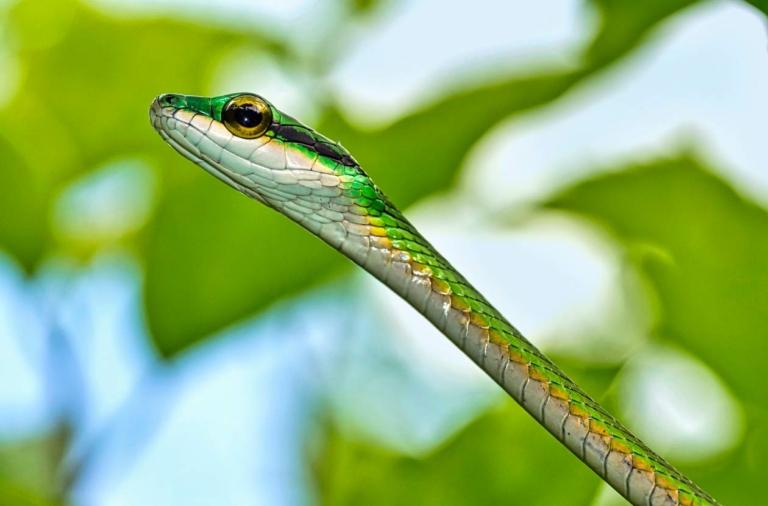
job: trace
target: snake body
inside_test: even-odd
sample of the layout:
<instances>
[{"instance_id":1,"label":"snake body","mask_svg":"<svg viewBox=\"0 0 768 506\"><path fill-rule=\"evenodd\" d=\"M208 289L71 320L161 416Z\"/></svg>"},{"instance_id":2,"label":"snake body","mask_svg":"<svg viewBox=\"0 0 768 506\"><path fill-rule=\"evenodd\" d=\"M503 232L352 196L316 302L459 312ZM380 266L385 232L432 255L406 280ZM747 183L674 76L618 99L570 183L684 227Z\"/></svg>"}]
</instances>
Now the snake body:
<instances>
[{"instance_id":1,"label":"snake body","mask_svg":"<svg viewBox=\"0 0 768 506\"><path fill-rule=\"evenodd\" d=\"M713 506L719 503L645 445L580 388L500 314L406 219L344 148L282 112L258 95L241 93L211 98L169 94L159 96L150 107L150 120L161 137L184 156L230 186L289 217L372 274L419 311L555 437L631 503L638 506L686 505Z\"/></svg>"}]
</instances>

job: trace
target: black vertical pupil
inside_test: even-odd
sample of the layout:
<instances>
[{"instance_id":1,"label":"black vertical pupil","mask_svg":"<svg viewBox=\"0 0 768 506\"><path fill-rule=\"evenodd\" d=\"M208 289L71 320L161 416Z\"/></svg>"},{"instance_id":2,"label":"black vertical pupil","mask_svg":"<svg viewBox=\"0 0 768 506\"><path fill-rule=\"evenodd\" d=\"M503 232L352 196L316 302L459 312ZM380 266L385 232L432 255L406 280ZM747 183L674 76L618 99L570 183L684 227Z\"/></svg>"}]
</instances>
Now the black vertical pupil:
<instances>
[{"instance_id":1,"label":"black vertical pupil","mask_svg":"<svg viewBox=\"0 0 768 506\"><path fill-rule=\"evenodd\" d=\"M242 104L244 105L239 105L234 109L233 114L234 121L245 128L252 128L257 126L262 122L263 116L262 112L253 104Z\"/></svg>"}]
</instances>

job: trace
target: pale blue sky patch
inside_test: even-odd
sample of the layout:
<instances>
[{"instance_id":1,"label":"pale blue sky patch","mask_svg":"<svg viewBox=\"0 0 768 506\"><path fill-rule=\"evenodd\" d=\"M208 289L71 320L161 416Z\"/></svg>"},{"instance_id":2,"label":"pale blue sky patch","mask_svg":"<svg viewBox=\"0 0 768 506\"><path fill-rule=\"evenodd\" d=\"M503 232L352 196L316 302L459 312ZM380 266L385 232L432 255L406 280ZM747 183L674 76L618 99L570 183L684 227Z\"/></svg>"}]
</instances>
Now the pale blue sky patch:
<instances>
[{"instance_id":1,"label":"pale blue sky patch","mask_svg":"<svg viewBox=\"0 0 768 506\"><path fill-rule=\"evenodd\" d=\"M41 376L44 365L42 361L46 335L45 322L37 303L34 288L24 281L20 268L4 255L0 255L0 441L11 438L29 437L48 427L50 421L45 402L45 386Z\"/></svg>"},{"instance_id":2,"label":"pale blue sky patch","mask_svg":"<svg viewBox=\"0 0 768 506\"><path fill-rule=\"evenodd\" d=\"M71 457L78 459L84 451L91 451L114 421L112 417L125 415L123 407L140 383L159 363L151 346L142 315L141 286L141 271L134 259L124 252L112 251L98 254L91 264L71 276L65 285L66 289L57 308L59 330L66 338L77 365L83 388L82 397L83 407Z\"/></svg>"},{"instance_id":3,"label":"pale blue sky patch","mask_svg":"<svg viewBox=\"0 0 768 506\"><path fill-rule=\"evenodd\" d=\"M226 330L206 345L194 349L169 365L162 380L146 391L146 410L135 410L113 435L115 439L143 449L133 460L125 461L125 445L111 443L77 493L81 505L177 504L206 506L213 503L240 506L271 504L303 504L309 502L309 490L302 465L304 436L309 412L315 407L313 397L318 379L314 357L308 351L302 330L312 312L311 307L297 304L287 308L283 305L259 318ZM160 390L165 392L163 407L153 400ZM140 397L135 406L145 406Z\"/></svg>"}]
</instances>

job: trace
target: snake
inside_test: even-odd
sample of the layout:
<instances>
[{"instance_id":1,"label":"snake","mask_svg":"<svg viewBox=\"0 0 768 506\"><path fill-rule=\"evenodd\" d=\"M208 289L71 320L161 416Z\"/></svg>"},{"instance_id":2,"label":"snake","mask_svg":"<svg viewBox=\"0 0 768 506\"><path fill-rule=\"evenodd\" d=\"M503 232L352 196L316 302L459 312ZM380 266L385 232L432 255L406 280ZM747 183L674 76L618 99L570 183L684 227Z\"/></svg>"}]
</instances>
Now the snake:
<instances>
[{"instance_id":1,"label":"snake","mask_svg":"<svg viewBox=\"0 0 768 506\"><path fill-rule=\"evenodd\" d=\"M549 432L629 502L637 506L715 506L720 504L637 438L519 332L483 295L473 287L424 237L395 206L345 148L283 112L262 96L252 93L238 93L212 97L162 93L150 105L150 122L161 138L182 155L229 186L290 218L374 276L417 310L461 350Z\"/></svg>"}]
</instances>

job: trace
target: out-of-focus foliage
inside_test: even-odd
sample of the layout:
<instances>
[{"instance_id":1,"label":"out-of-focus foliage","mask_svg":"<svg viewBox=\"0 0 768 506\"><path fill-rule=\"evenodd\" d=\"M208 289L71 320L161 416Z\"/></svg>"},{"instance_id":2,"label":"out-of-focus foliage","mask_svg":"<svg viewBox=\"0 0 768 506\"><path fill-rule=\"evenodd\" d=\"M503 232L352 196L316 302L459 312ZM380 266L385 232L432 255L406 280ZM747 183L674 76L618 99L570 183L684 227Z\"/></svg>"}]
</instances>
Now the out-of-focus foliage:
<instances>
[{"instance_id":1,"label":"out-of-focus foliage","mask_svg":"<svg viewBox=\"0 0 768 506\"><path fill-rule=\"evenodd\" d=\"M753 5L761 11L766 14L768 14L768 1L764 0L747 0L747 3Z\"/></svg>"},{"instance_id":2,"label":"out-of-focus foliage","mask_svg":"<svg viewBox=\"0 0 768 506\"><path fill-rule=\"evenodd\" d=\"M750 379L758 376L768 358L768 348L755 346L754 338L768 335L768 322L763 316L765 305L764 294L768 293L768 212L743 198L718 178L692 159L683 158L645 166L628 168L616 173L583 183L553 201L551 206L584 215L600 223L631 251L642 252L630 256L645 275L655 295L659 309L656 331L661 339L670 341L696 354L709 364L713 365L744 402L762 403L768 396L768 386ZM726 342L730 353L721 353Z\"/></svg>"},{"instance_id":3,"label":"out-of-focus foliage","mask_svg":"<svg viewBox=\"0 0 768 506\"><path fill-rule=\"evenodd\" d=\"M381 0L348 0L348 4L350 5L352 9L358 13L366 14L373 11L382 3Z\"/></svg>"},{"instance_id":4,"label":"out-of-focus foliage","mask_svg":"<svg viewBox=\"0 0 768 506\"><path fill-rule=\"evenodd\" d=\"M644 2L642 8L638 8L638 4L629 0L593 0L594 5L598 7L603 17L602 29L595 39L587 55L588 64L594 66L601 66L614 60L632 48L660 21L687 7L699 3L699 0L649 0Z\"/></svg>"},{"instance_id":5,"label":"out-of-focus foliage","mask_svg":"<svg viewBox=\"0 0 768 506\"><path fill-rule=\"evenodd\" d=\"M495 410L471 424L454 439L428 456L416 458L396 454L343 437L332 431L328 435L322 461L317 463L322 505L371 505L412 504L435 505L460 504L506 504L513 498L515 504L546 506L556 504L588 504L595 493L599 480L593 473L513 403L509 402L503 409Z\"/></svg>"},{"instance_id":6,"label":"out-of-focus foliage","mask_svg":"<svg viewBox=\"0 0 768 506\"><path fill-rule=\"evenodd\" d=\"M4 171L4 190L8 195L0 201L0 215L15 218L2 221L0 228L0 242L6 250L17 258L20 263L29 269L33 267L43 254L50 232L47 222L46 207L49 202L42 190L42 184L27 164L6 141L0 138L0 159L13 170Z\"/></svg>"},{"instance_id":7,"label":"out-of-focus foliage","mask_svg":"<svg viewBox=\"0 0 768 506\"><path fill-rule=\"evenodd\" d=\"M156 170L158 189L154 207L144 228L119 239L120 245L133 251L145 269L145 308L153 344L167 360L205 341L221 329L350 268L342 256L279 215L240 196L210 178L163 144L146 121L150 99L162 92L208 94L214 65L225 53L242 46L297 66L304 62L280 41L258 31L230 31L169 19L117 19L99 13L74 0L20 0L11 8L3 33L18 59L22 77L15 94L0 113L0 168L3 192L0 206L0 246L33 274L44 260L58 253L83 260L100 247L62 234L53 227L51 217L55 200L66 185L112 161L139 158ZM690 157L647 166L622 168L613 174L579 184L547 205L599 222L623 247L657 299L656 337L692 352L713 368L744 404L748 426L741 446L724 459L690 471L727 504L751 504L761 491L760 471L768 468L766 392L760 368L766 363L764 302L768 281L768 217L765 210L746 201ZM547 105L641 46L663 21L699 1L693 0L589 0L601 17L598 31L575 67L466 85L378 130L364 130L344 119L339 104L325 104L317 129L344 144L401 208L451 187L469 150L493 127L511 116ZM399 503L472 504L506 502L511 496L519 504L588 504L594 496L598 478L513 405L481 418L439 449L424 458L405 457L351 439L331 425L322 451L316 457L316 477L322 498L333 504ZM44 497L60 494L57 468L66 450L55 436L0 447L0 504L43 504ZM374 16L385 3L375 0L343 0L351 16ZM586 367L580 373L604 390L617 372ZM748 3L767 13L767 2L755 0Z\"/></svg>"},{"instance_id":8,"label":"out-of-focus foliage","mask_svg":"<svg viewBox=\"0 0 768 506\"><path fill-rule=\"evenodd\" d=\"M601 225L625 247L629 258L643 275L656 301L655 338L689 350L715 369L743 403L747 416L748 433L742 446L726 460L704 471L692 471L690 477L709 484L711 492L725 504L750 503L763 480L768 466L768 439L765 434L767 388L765 382L758 381L768 360L768 348L764 344L768 329L765 312L768 289L768 211L746 200L694 159L683 157L644 166L630 167L580 184L552 201L549 206L583 215Z\"/></svg>"},{"instance_id":9,"label":"out-of-focus foliage","mask_svg":"<svg viewBox=\"0 0 768 506\"><path fill-rule=\"evenodd\" d=\"M51 504L48 499L57 495L57 491L53 489L56 482L55 476L61 457L60 431L48 437L22 441L0 447L0 505L39 506Z\"/></svg>"},{"instance_id":10,"label":"out-of-focus foliage","mask_svg":"<svg viewBox=\"0 0 768 506\"><path fill-rule=\"evenodd\" d=\"M330 423L320 452L312 457L323 505L352 505L361 504L382 505L408 503L431 505L470 504L505 504L513 497L515 503L530 505L575 504L590 504L601 480L511 401L470 424L458 435L428 455L416 458L379 448L367 442L344 435ZM604 406L612 407L605 395L618 372L615 367L584 366L563 358L556 361L567 368L576 381L599 399Z\"/></svg>"}]
</instances>

